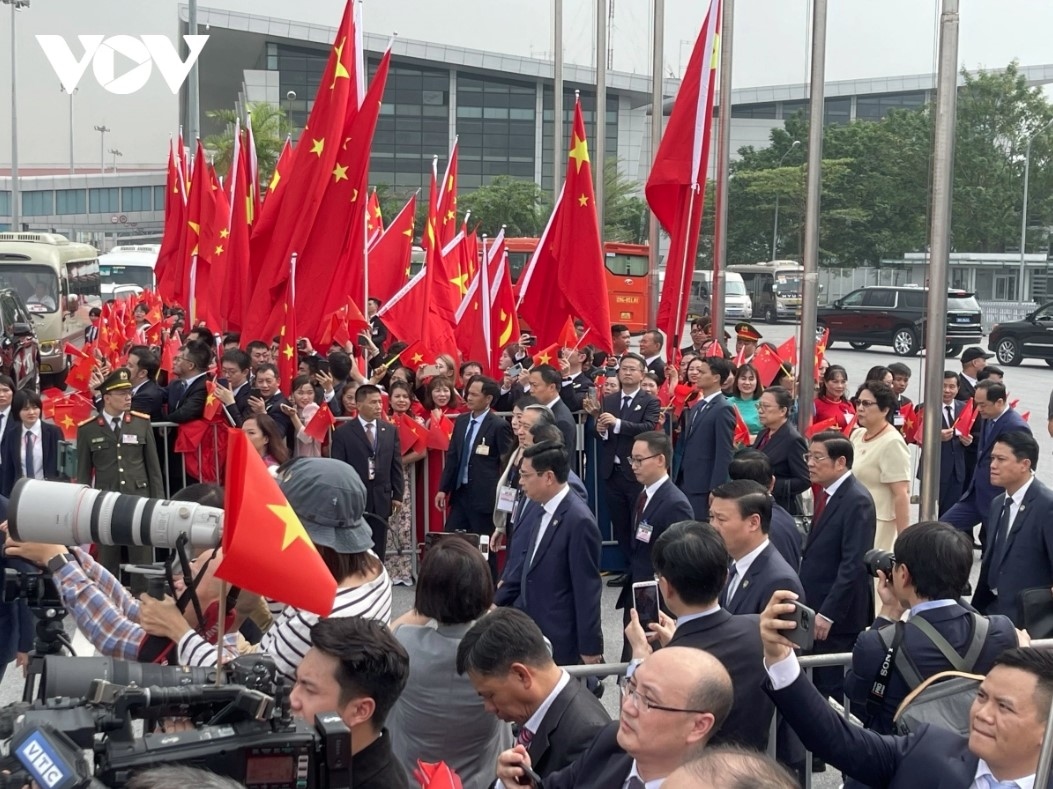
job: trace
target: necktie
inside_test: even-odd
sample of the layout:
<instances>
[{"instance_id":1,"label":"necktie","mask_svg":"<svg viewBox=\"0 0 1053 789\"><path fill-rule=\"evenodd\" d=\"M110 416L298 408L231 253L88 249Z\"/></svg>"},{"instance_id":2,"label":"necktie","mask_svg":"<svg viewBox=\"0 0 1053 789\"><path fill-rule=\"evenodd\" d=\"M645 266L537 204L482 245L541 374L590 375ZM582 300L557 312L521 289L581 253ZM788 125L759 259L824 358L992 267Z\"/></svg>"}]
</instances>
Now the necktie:
<instances>
[{"instance_id":1,"label":"necktie","mask_svg":"<svg viewBox=\"0 0 1053 789\"><path fill-rule=\"evenodd\" d=\"M729 568L729 572L725 587L726 592L723 604L725 605L732 599L736 590L737 568L736 562L732 561Z\"/></svg>"},{"instance_id":2,"label":"necktie","mask_svg":"<svg viewBox=\"0 0 1053 789\"><path fill-rule=\"evenodd\" d=\"M477 420L471 419L468 424L465 436L459 479L462 486L468 484L468 475L473 441L477 426Z\"/></svg>"},{"instance_id":3,"label":"necktie","mask_svg":"<svg viewBox=\"0 0 1053 789\"><path fill-rule=\"evenodd\" d=\"M626 785L628 789L645 789L646 785L642 779L636 776L630 776L628 780Z\"/></svg>"},{"instance_id":4,"label":"necktie","mask_svg":"<svg viewBox=\"0 0 1053 789\"><path fill-rule=\"evenodd\" d=\"M945 411L946 427L952 427L954 422L952 406L948 404L945 407Z\"/></svg>"},{"instance_id":5,"label":"necktie","mask_svg":"<svg viewBox=\"0 0 1053 789\"><path fill-rule=\"evenodd\" d=\"M992 589L997 589L1001 566L1004 556L1008 535L1011 507L1013 500L1011 496L1006 495L996 531L991 548L991 560L988 577L988 586Z\"/></svg>"},{"instance_id":6,"label":"necktie","mask_svg":"<svg viewBox=\"0 0 1053 789\"><path fill-rule=\"evenodd\" d=\"M646 491L641 491L637 498L634 516L634 525L639 524L643 512L646 507L647 499Z\"/></svg>"},{"instance_id":7,"label":"necktie","mask_svg":"<svg viewBox=\"0 0 1053 789\"><path fill-rule=\"evenodd\" d=\"M632 397L628 395L623 395L622 402L620 417L623 419L626 417L628 409L632 399Z\"/></svg>"},{"instance_id":8,"label":"necktie","mask_svg":"<svg viewBox=\"0 0 1053 789\"><path fill-rule=\"evenodd\" d=\"M112 429L115 436L119 436L120 430L120 418L115 416L112 420Z\"/></svg>"},{"instance_id":9,"label":"necktie","mask_svg":"<svg viewBox=\"0 0 1053 789\"><path fill-rule=\"evenodd\" d=\"M707 399L701 399L692 409L691 427L693 428L697 422L701 413L705 410L709 403Z\"/></svg>"},{"instance_id":10,"label":"necktie","mask_svg":"<svg viewBox=\"0 0 1053 789\"><path fill-rule=\"evenodd\" d=\"M534 734L531 730L524 726L520 728L516 738L516 744L522 745L528 749L532 741Z\"/></svg>"},{"instance_id":11,"label":"necktie","mask_svg":"<svg viewBox=\"0 0 1053 789\"><path fill-rule=\"evenodd\" d=\"M176 401L175 405L178 407L185 394L187 385L185 381L179 380L176 387Z\"/></svg>"},{"instance_id":12,"label":"necktie","mask_svg":"<svg viewBox=\"0 0 1053 789\"><path fill-rule=\"evenodd\" d=\"M816 492L812 519L813 529L819 521L829 499L829 495L824 488Z\"/></svg>"},{"instance_id":13,"label":"necktie","mask_svg":"<svg viewBox=\"0 0 1053 789\"><path fill-rule=\"evenodd\" d=\"M365 434L368 442L371 448L375 449L376 443L375 436L373 432L373 423L368 421L365 425Z\"/></svg>"},{"instance_id":14,"label":"necktie","mask_svg":"<svg viewBox=\"0 0 1053 789\"><path fill-rule=\"evenodd\" d=\"M25 435L25 451L24 464L25 476L32 479L36 476L33 452L34 444L34 434L28 431Z\"/></svg>"}]
</instances>

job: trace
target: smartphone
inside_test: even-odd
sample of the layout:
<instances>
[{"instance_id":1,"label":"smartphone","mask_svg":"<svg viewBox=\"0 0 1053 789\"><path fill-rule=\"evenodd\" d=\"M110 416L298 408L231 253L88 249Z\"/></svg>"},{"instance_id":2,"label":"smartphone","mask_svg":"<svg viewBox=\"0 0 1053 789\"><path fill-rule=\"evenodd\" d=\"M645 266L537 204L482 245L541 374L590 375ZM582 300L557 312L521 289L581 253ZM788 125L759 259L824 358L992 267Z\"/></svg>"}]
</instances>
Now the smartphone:
<instances>
[{"instance_id":1,"label":"smartphone","mask_svg":"<svg viewBox=\"0 0 1053 789\"><path fill-rule=\"evenodd\" d=\"M632 587L633 599L633 605L636 611L641 625L645 632L649 632L649 624L657 624L659 620L659 595L658 584L656 580L633 583Z\"/></svg>"},{"instance_id":2,"label":"smartphone","mask_svg":"<svg viewBox=\"0 0 1053 789\"><path fill-rule=\"evenodd\" d=\"M520 364L515 364L507 370L505 374L509 377L513 379L517 379L523 371L523 366Z\"/></svg>"},{"instance_id":3,"label":"smartphone","mask_svg":"<svg viewBox=\"0 0 1053 789\"><path fill-rule=\"evenodd\" d=\"M586 397L594 402L598 402L597 395L597 387L593 386L589 386L586 391Z\"/></svg>"},{"instance_id":4,"label":"smartphone","mask_svg":"<svg viewBox=\"0 0 1053 789\"><path fill-rule=\"evenodd\" d=\"M779 618L796 623L796 628L782 631L784 636L803 650L810 650L814 645L814 633L815 611L797 601L788 601L796 608L792 613L782 614Z\"/></svg>"},{"instance_id":5,"label":"smartphone","mask_svg":"<svg viewBox=\"0 0 1053 789\"><path fill-rule=\"evenodd\" d=\"M301 350L305 350L307 346L307 340L304 338L300 338L297 342L297 347Z\"/></svg>"},{"instance_id":6,"label":"smartphone","mask_svg":"<svg viewBox=\"0 0 1053 789\"><path fill-rule=\"evenodd\" d=\"M520 338L520 345L524 347L533 347L536 343L536 338L532 336L527 335Z\"/></svg>"},{"instance_id":7,"label":"smartphone","mask_svg":"<svg viewBox=\"0 0 1053 789\"><path fill-rule=\"evenodd\" d=\"M318 360L318 368L319 372L330 373L330 363L328 359L323 358Z\"/></svg>"},{"instance_id":8,"label":"smartphone","mask_svg":"<svg viewBox=\"0 0 1053 789\"><path fill-rule=\"evenodd\" d=\"M363 334L364 335L360 335L356 338L356 342L359 347L364 348L369 347L370 343L369 337Z\"/></svg>"},{"instance_id":9,"label":"smartphone","mask_svg":"<svg viewBox=\"0 0 1053 789\"><path fill-rule=\"evenodd\" d=\"M256 388L251 388L249 394L249 398L256 398L263 399L260 389Z\"/></svg>"},{"instance_id":10,"label":"smartphone","mask_svg":"<svg viewBox=\"0 0 1053 789\"><path fill-rule=\"evenodd\" d=\"M538 789L542 789L543 785L543 780L532 768L522 763L520 767L523 771L523 775L516 777L516 783L523 786L534 787Z\"/></svg>"}]
</instances>

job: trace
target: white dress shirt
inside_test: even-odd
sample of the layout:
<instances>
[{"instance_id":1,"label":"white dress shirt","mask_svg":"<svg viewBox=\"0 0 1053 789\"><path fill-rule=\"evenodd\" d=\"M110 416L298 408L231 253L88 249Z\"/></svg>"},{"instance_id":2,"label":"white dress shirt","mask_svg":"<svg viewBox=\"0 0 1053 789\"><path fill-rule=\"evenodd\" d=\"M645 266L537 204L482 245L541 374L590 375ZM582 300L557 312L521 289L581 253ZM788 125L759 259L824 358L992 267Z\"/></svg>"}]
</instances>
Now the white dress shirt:
<instances>
[{"instance_id":1,"label":"white dress shirt","mask_svg":"<svg viewBox=\"0 0 1053 789\"><path fill-rule=\"evenodd\" d=\"M19 454L20 464L22 468L22 475L27 477L25 466L25 444L27 432L33 434L33 450L34 478L39 479L44 479L43 468L42 435L41 423L38 419L30 429L23 428L20 435Z\"/></svg>"},{"instance_id":2,"label":"white dress shirt","mask_svg":"<svg viewBox=\"0 0 1053 789\"><path fill-rule=\"evenodd\" d=\"M659 480L652 484L644 487L643 491L646 497L644 508L646 509L657 490L669 480L668 474L664 474Z\"/></svg>"},{"instance_id":3,"label":"white dress shirt","mask_svg":"<svg viewBox=\"0 0 1053 789\"><path fill-rule=\"evenodd\" d=\"M730 602L739 587L743 578L754 561L760 554L771 542L766 537L760 545L739 559L734 560L734 564L736 569L735 575L728 587L726 598Z\"/></svg>"},{"instance_id":4,"label":"white dress shirt","mask_svg":"<svg viewBox=\"0 0 1053 789\"><path fill-rule=\"evenodd\" d=\"M570 486L565 483L560 491L542 506L544 511L533 548L530 555L530 564L532 564L537 550L541 543L548 527L552 520L557 509L560 504L570 491Z\"/></svg>"}]
</instances>

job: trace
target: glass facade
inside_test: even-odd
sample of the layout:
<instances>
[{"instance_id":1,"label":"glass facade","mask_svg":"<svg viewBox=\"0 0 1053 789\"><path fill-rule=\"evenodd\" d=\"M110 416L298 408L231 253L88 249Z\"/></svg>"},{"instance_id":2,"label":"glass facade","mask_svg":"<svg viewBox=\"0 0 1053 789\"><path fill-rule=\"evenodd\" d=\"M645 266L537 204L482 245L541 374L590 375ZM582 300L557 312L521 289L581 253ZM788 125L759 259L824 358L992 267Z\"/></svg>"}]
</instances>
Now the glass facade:
<instances>
[{"instance_id":1,"label":"glass facade","mask_svg":"<svg viewBox=\"0 0 1053 789\"><path fill-rule=\"evenodd\" d=\"M163 186L153 186L153 203L156 211L163 211L165 207L165 200L166 188Z\"/></svg>"},{"instance_id":2,"label":"glass facade","mask_svg":"<svg viewBox=\"0 0 1053 789\"><path fill-rule=\"evenodd\" d=\"M775 103L760 103L762 104L740 105L736 105L732 107L732 118L776 119L776 107Z\"/></svg>"},{"instance_id":3,"label":"glass facade","mask_svg":"<svg viewBox=\"0 0 1053 789\"><path fill-rule=\"evenodd\" d=\"M54 213L54 192L50 190L43 191L26 191L21 193L22 215L26 217L37 216L47 216Z\"/></svg>"},{"instance_id":4,"label":"glass facade","mask_svg":"<svg viewBox=\"0 0 1053 789\"><path fill-rule=\"evenodd\" d=\"M542 157L542 172L541 187L547 191L552 191L553 149L552 143L553 129L553 89L547 85L543 92ZM616 158L618 151L618 96L608 93L606 111L606 158ZM586 129L586 134L590 142L590 156L594 149L596 110L595 93L581 89L580 96L583 118ZM564 166L573 123L575 98L573 86L564 85L563 113L564 117L564 133L561 138L563 153ZM592 162L595 169L596 163Z\"/></svg>"},{"instance_id":5,"label":"glass facade","mask_svg":"<svg viewBox=\"0 0 1053 789\"><path fill-rule=\"evenodd\" d=\"M503 175L532 180L534 176L536 88L534 84L457 74L457 113L456 126L459 139L459 176L461 185L466 189L473 189L489 183L495 176Z\"/></svg>"},{"instance_id":6,"label":"glass facade","mask_svg":"<svg viewBox=\"0 0 1053 789\"><path fill-rule=\"evenodd\" d=\"M153 210L152 203L152 192L154 187L146 186L141 187L125 187L121 188L121 201L122 211L127 212L140 212Z\"/></svg>"},{"instance_id":7,"label":"glass facade","mask_svg":"<svg viewBox=\"0 0 1053 789\"><path fill-rule=\"evenodd\" d=\"M0 215L11 216L11 191L0 191Z\"/></svg>"},{"instance_id":8,"label":"glass facade","mask_svg":"<svg viewBox=\"0 0 1053 789\"><path fill-rule=\"evenodd\" d=\"M115 187L110 188L93 188L88 190L89 194L89 213L119 213L119 189Z\"/></svg>"},{"instance_id":9,"label":"glass facade","mask_svg":"<svg viewBox=\"0 0 1053 789\"><path fill-rule=\"evenodd\" d=\"M881 120L891 109L910 109L922 106L925 102L926 96L922 90L917 92L870 95L856 97L856 117L860 120Z\"/></svg>"},{"instance_id":10,"label":"glass facade","mask_svg":"<svg viewBox=\"0 0 1053 789\"><path fill-rule=\"evenodd\" d=\"M826 99L824 106L824 126L839 123L847 123L850 121L851 105L851 97L841 97L837 98Z\"/></svg>"},{"instance_id":11,"label":"glass facade","mask_svg":"<svg viewBox=\"0 0 1053 789\"><path fill-rule=\"evenodd\" d=\"M327 61L329 50L294 47L283 44L267 43L267 69L279 71L280 104L291 124L294 130L294 140L298 137L297 130L302 129L305 125ZM290 91L296 93L295 98L287 98Z\"/></svg>"},{"instance_id":12,"label":"glass facade","mask_svg":"<svg viewBox=\"0 0 1053 789\"><path fill-rule=\"evenodd\" d=\"M62 189L56 191L56 213L60 215L69 214L80 214L87 213L87 204L86 191L83 189Z\"/></svg>"}]
</instances>

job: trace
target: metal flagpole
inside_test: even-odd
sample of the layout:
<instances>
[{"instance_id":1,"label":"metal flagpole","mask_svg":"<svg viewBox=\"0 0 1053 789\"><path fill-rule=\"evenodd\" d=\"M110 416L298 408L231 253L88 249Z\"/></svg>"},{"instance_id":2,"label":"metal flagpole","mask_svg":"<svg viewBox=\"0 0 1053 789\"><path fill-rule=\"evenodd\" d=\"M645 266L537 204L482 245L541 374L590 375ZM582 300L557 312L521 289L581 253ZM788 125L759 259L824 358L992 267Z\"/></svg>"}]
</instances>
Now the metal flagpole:
<instances>
[{"instance_id":1,"label":"metal flagpole","mask_svg":"<svg viewBox=\"0 0 1053 789\"><path fill-rule=\"evenodd\" d=\"M607 0L596 0L596 88L594 157L593 168L595 202L598 224L602 242L604 236L605 192L604 185L606 129L607 13Z\"/></svg>"},{"instance_id":2,"label":"metal flagpole","mask_svg":"<svg viewBox=\"0 0 1053 789\"><path fill-rule=\"evenodd\" d=\"M724 0L720 38L719 124L717 171L716 176L715 245L712 263L713 267L710 339L723 343L725 308L725 271L727 255L728 187L731 147L732 57L734 0Z\"/></svg>"},{"instance_id":3,"label":"metal flagpole","mask_svg":"<svg viewBox=\"0 0 1053 789\"><path fill-rule=\"evenodd\" d=\"M563 49L563 0L553 0L553 28L554 50L553 95L553 199L557 201L562 182L562 152L564 128L563 89L563 72L564 68Z\"/></svg>"},{"instance_id":4,"label":"metal flagpole","mask_svg":"<svg viewBox=\"0 0 1053 789\"><path fill-rule=\"evenodd\" d=\"M663 72L664 58L664 10L665 0L654 0L654 9L652 47L652 89L651 139L650 158L653 167L663 130L664 110ZM649 212L648 234L649 244L649 274L651 295L647 311L648 315L647 324L650 328L656 325L660 291L659 273L660 255L660 236L658 220L653 212ZM666 355L670 360L678 349L672 347ZM671 343L671 338L667 338L667 343Z\"/></svg>"}]
</instances>

